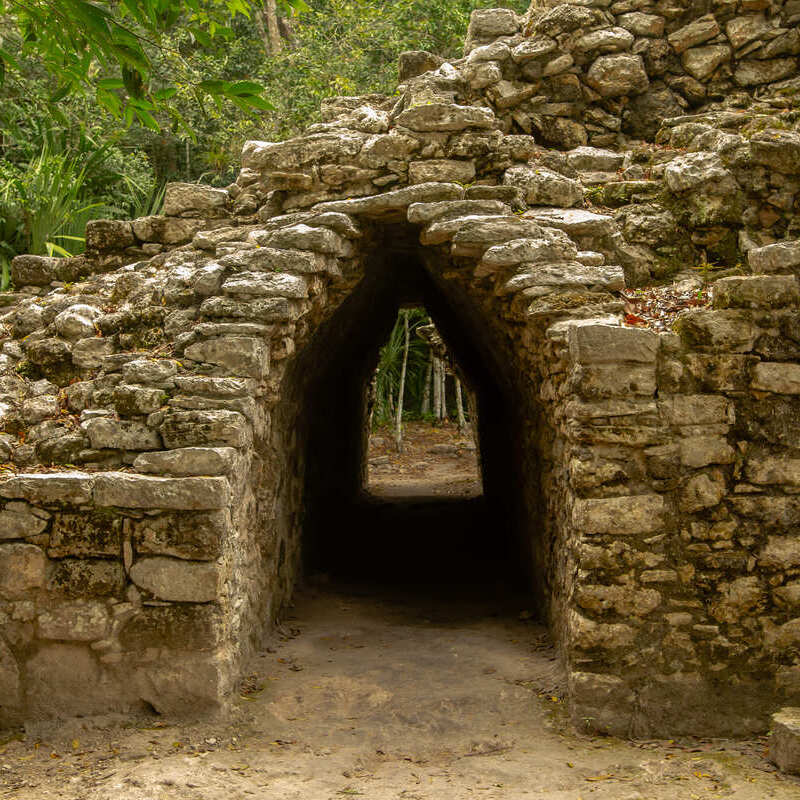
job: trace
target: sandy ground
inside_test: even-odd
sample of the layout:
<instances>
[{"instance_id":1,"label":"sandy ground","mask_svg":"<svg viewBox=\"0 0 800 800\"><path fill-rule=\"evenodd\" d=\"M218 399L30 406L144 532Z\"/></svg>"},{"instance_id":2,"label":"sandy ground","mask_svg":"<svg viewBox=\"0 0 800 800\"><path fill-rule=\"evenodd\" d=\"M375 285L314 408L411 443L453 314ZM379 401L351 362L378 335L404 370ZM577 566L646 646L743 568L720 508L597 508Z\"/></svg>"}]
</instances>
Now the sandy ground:
<instances>
[{"instance_id":1,"label":"sandy ground","mask_svg":"<svg viewBox=\"0 0 800 800\"><path fill-rule=\"evenodd\" d=\"M389 586L343 585L320 580L305 587L268 646L254 658L229 716L186 725L153 716L123 716L34 723L0 737L0 799L27 800L337 800L348 796L376 800L444 800L542 798L550 800L704 800L714 798L798 800L800 781L777 774L765 759L766 739L751 741L702 740L633 742L592 736L569 725L563 700L563 679L545 630L531 620L525 597L511 595L501 586ZM406 493L427 483L452 496L479 488L474 454L464 447L428 452L443 434L421 431L403 457L372 468L376 491ZM387 455L373 442L373 459Z\"/></svg>"}]
</instances>

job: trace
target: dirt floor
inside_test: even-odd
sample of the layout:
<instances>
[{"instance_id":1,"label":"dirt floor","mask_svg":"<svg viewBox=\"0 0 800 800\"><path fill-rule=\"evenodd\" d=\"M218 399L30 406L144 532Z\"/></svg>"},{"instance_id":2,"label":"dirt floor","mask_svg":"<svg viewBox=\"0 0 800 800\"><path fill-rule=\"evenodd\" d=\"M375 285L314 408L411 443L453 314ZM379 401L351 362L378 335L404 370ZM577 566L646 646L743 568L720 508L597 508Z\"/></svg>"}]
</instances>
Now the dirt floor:
<instances>
[{"instance_id":1,"label":"dirt floor","mask_svg":"<svg viewBox=\"0 0 800 800\"><path fill-rule=\"evenodd\" d=\"M800 798L800 781L777 774L764 757L767 739L744 741L702 740L629 742L576 731L567 721L559 663L544 629L532 620L525 596L513 594L502 583L462 586L341 584L319 578L304 587L267 647L254 658L228 717L188 725L152 716L124 716L33 723L0 739L0 797L22 800L330 800L356 796L376 800L466 800L470 798L546 798L550 800L751 800ZM442 433L422 431L404 457L373 467L374 482L385 492L406 482L422 484L452 467L454 494L478 486L474 453L429 452ZM426 477L405 469L405 459L426 462Z\"/></svg>"},{"instance_id":2,"label":"dirt floor","mask_svg":"<svg viewBox=\"0 0 800 800\"><path fill-rule=\"evenodd\" d=\"M461 434L451 421L435 425L423 422L406 422L404 426L402 454L397 452L393 430L382 428L370 437L368 457L368 491L380 497L397 497L419 495L455 497L474 497L482 492L476 448L469 427Z\"/></svg>"}]
</instances>

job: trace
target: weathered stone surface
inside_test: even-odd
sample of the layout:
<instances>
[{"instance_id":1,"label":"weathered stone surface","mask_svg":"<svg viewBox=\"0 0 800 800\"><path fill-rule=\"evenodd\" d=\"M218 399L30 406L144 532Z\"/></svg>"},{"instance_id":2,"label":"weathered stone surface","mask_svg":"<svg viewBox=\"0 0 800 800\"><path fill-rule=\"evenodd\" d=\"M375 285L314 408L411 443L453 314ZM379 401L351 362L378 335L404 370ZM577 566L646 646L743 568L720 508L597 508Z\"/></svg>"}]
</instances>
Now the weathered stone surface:
<instances>
[{"instance_id":1,"label":"weathered stone surface","mask_svg":"<svg viewBox=\"0 0 800 800\"><path fill-rule=\"evenodd\" d=\"M572 524L579 530L588 534L636 535L642 533L650 533L662 529L666 510L664 499L661 495L650 494L612 498L576 500L572 513Z\"/></svg>"},{"instance_id":2,"label":"weathered stone surface","mask_svg":"<svg viewBox=\"0 0 800 800\"><path fill-rule=\"evenodd\" d=\"M184 476L223 475L230 473L234 466L237 452L234 448L226 447L205 448L201 447L188 447L180 449L143 453L136 458L133 465L134 469L140 472L167 475L180 477Z\"/></svg>"},{"instance_id":3,"label":"weathered stone surface","mask_svg":"<svg viewBox=\"0 0 800 800\"><path fill-rule=\"evenodd\" d=\"M60 558L66 556L100 557L107 556L117 557L121 554L122 538L122 518L101 512L79 513L58 513L54 515L47 552L51 558Z\"/></svg>"},{"instance_id":4,"label":"weathered stone surface","mask_svg":"<svg viewBox=\"0 0 800 800\"><path fill-rule=\"evenodd\" d=\"M43 587L45 582L45 573L47 560L45 554L40 548L30 544L15 543L0 544L0 598L8 600L23 599L31 592Z\"/></svg>"},{"instance_id":5,"label":"weathered stone surface","mask_svg":"<svg viewBox=\"0 0 800 800\"><path fill-rule=\"evenodd\" d=\"M92 447L96 449L106 448L137 451L151 450L161 447L161 437L157 431L140 422L101 417L88 420L82 424L82 428L88 437Z\"/></svg>"},{"instance_id":6,"label":"weathered stone surface","mask_svg":"<svg viewBox=\"0 0 800 800\"><path fill-rule=\"evenodd\" d=\"M800 485L800 458L792 458L788 456L761 454L750 456L747 461L746 472L748 480L757 484L767 484Z\"/></svg>"},{"instance_id":7,"label":"weathered stone surface","mask_svg":"<svg viewBox=\"0 0 800 800\"><path fill-rule=\"evenodd\" d=\"M0 704L0 714L3 718L6 724L16 712L21 700L21 687L18 663L12 652L6 643L0 638L0 696L2 700Z\"/></svg>"},{"instance_id":8,"label":"weathered stone surface","mask_svg":"<svg viewBox=\"0 0 800 800\"><path fill-rule=\"evenodd\" d=\"M112 397L115 409L120 414L126 416L146 415L158 410L166 403L167 395L164 390L160 389L135 386L119 385L113 389Z\"/></svg>"},{"instance_id":9,"label":"weathered stone surface","mask_svg":"<svg viewBox=\"0 0 800 800\"><path fill-rule=\"evenodd\" d=\"M622 167L624 160L624 154L604 149L584 146L573 149L566 154L569 165L574 169L582 171L615 172Z\"/></svg>"},{"instance_id":10,"label":"weathered stone surface","mask_svg":"<svg viewBox=\"0 0 800 800\"><path fill-rule=\"evenodd\" d=\"M123 650L134 652L140 652L150 647L164 648L176 650L203 652L213 650L216 646L219 638L220 628L219 613L215 606L206 604L186 604L180 605L143 607L123 628L118 637Z\"/></svg>"},{"instance_id":11,"label":"weathered stone surface","mask_svg":"<svg viewBox=\"0 0 800 800\"><path fill-rule=\"evenodd\" d=\"M100 309L84 304L75 304L58 314L53 322L59 335L71 341L76 341L80 339L94 335L96 331L94 320L101 315Z\"/></svg>"},{"instance_id":12,"label":"weathered stone surface","mask_svg":"<svg viewBox=\"0 0 800 800\"><path fill-rule=\"evenodd\" d=\"M758 577L750 576L736 579L728 583L721 584L718 588L720 596L711 606L711 615L719 622L737 623L757 611L765 601L766 596Z\"/></svg>"},{"instance_id":13,"label":"weathered stone surface","mask_svg":"<svg viewBox=\"0 0 800 800\"><path fill-rule=\"evenodd\" d=\"M518 187L525 193L526 201L531 205L569 207L579 204L583 199L583 188L579 181L571 179L545 167L514 166L506 171L503 178L504 184Z\"/></svg>"},{"instance_id":14,"label":"weathered stone surface","mask_svg":"<svg viewBox=\"0 0 800 800\"><path fill-rule=\"evenodd\" d=\"M628 647L633 644L635 637L635 629L628 625L619 623L597 623L573 611L569 618L569 623L572 646L581 651L591 651L595 650L610 651Z\"/></svg>"},{"instance_id":15,"label":"weathered stone surface","mask_svg":"<svg viewBox=\"0 0 800 800\"><path fill-rule=\"evenodd\" d=\"M47 518L34 513L24 508L5 508L0 513L0 540L7 539L20 539L35 536L43 531L48 525Z\"/></svg>"},{"instance_id":16,"label":"weathered stone surface","mask_svg":"<svg viewBox=\"0 0 800 800\"><path fill-rule=\"evenodd\" d=\"M121 561L95 558L63 558L52 564L47 583L48 591L66 597L76 599L118 597L123 593L126 579Z\"/></svg>"},{"instance_id":17,"label":"weathered stone surface","mask_svg":"<svg viewBox=\"0 0 800 800\"><path fill-rule=\"evenodd\" d=\"M795 174L800 170L800 134L789 131L778 130L774 129L754 134L751 140L751 149L752 157L755 163L764 165L782 173Z\"/></svg>"},{"instance_id":18,"label":"weathered stone surface","mask_svg":"<svg viewBox=\"0 0 800 800\"><path fill-rule=\"evenodd\" d=\"M197 446L220 447L241 447L249 442L249 430L245 418L238 412L223 410L217 411L196 411L174 412L168 414L161 428L165 447L171 449Z\"/></svg>"},{"instance_id":19,"label":"weathered stone surface","mask_svg":"<svg viewBox=\"0 0 800 800\"><path fill-rule=\"evenodd\" d=\"M649 80L641 57L637 55L617 54L598 57L586 73L586 82L604 97L615 97L632 94L638 94L646 90L649 85Z\"/></svg>"},{"instance_id":20,"label":"weathered stone surface","mask_svg":"<svg viewBox=\"0 0 800 800\"><path fill-rule=\"evenodd\" d=\"M471 128L487 129L492 128L496 125L496 120L494 115L489 109L445 103L430 103L424 105L414 106L403 111L397 118L397 124L414 131L426 132L445 131L459 131Z\"/></svg>"},{"instance_id":21,"label":"weathered stone surface","mask_svg":"<svg viewBox=\"0 0 800 800\"><path fill-rule=\"evenodd\" d=\"M28 286L47 286L55 280L74 280L77 275L74 263L68 259L31 255L20 255L13 258L11 266L11 277L14 285L19 287Z\"/></svg>"},{"instance_id":22,"label":"weathered stone surface","mask_svg":"<svg viewBox=\"0 0 800 800\"><path fill-rule=\"evenodd\" d=\"M108 611L104 603L93 601L79 600L57 604L37 615L37 630L40 637L44 639L87 642L102 639L107 635L110 622Z\"/></svg>"},{"instance_id":23,"label":"weathered stone surface","mask_svg":"<svg viewBox=\"0 0 800 800\"><path fill-rule=\"evenodd\" d=\"M781 242L752 249L748 253L748 261L754 272L768 273L790 271L800 266L800 241L791 241L789 242Z\"/></svg>"},{"instance_id":24,"label":"weathered stone surface","mask_svg":"<svg viewBox=\"0 0 800 800\"><path fill-rule=\"evenodd\" d=\"M793 74L797 67L795 58L779 58L768 60L747 60L739 62L734 72L734 79L741 86L747 87L776 82Z\"/></svg>"},{"instance_id":25,"label":"weathered stone surface","mask_svg":"<svg viewBox=\"0 0 800 800\"><path fill-rule=\"evenodd\" d=\"M204 562L195 562L163 557L153 557L138 560L132 566L130 572L131 579L140 588L161 600L179 602L205 603L216 599L217 591L217 568L215 564Z\"/></svg>"},{"instance_id":26,"label":"weathered stone surface","mask_svg":"<svg viewBox=\"0 0 800 800\"><path fill-rule=\"evenodd\" d=\"M227 294L236 297L284 297L296 299L306 298L308 293L307 282L302 276L289 274L256 272L241 272L225 280L221 288Z\"/></svg>"},{"instance_id":27,"label":"weathered stone surface","mask_svg":"<svg viewBox=\"0 0 800 800\"><path fill-rule=\"evenodd\" d=\"M136 475L125 473L99 473L96 477L94 493L94 501L97 506L113 506L131 508L176 509L197 510L226 508L231 495L227 479L219 477L194 477L166 478Z\"/></svg>"},{"instance_id":28,"label":"weathered stone surface","mask_svg":"<svg viewBox=\"0 0 800 800\"><path fill-rule=\"evenodd\" d=\"M184 352L186 359L218 365L234 376L260 378L268 373L270 364L268 344L259 339L248 337L218 337L190 345Z\"/></svg>"},{"instance_id":29,"label":"weathered stone surface","mask_svg":"<svg viewBox=\"0 0 800 800\"><path fill-rule=\"evenodd\" d=\"M769 750L769 758L781 771L791 774L800 774L800 708L786 707L772 715L772 723Z\"/></svg>"},{"instance_id":30,"label":"weathered stone surface","mask_svg":"<svg viewBox=\"0 0 800 800\"><path fill-rule=\"evenodd\" d=\"M715 17L711 14L707 14L676 30L669 34L667 38L670 45L679 54L690 48L712 39L719 34L720 28Z\"/></svg>"},{"instance_id":31,"label":"weathered stone surface","mask_svg":"<svg viewBox=\"0 0 800 800\"><path fill-rule=\"evenodd\" d=\"M788 363L762 362L755 366L751 385L753 389L781 394L794 395L800 394L800 365Z\"/></svg>"},{"instance_id":32,"label":"weathered stone surface","mask_svg":"<svg viewBox=\"0 0 800 800\"><path fill-rule=\"evenodd\" d=\"M226 212L229 196L227 191L206 185L185 183L167 183L164 199L164 214L168 216L193 216L210 217L223 216Z\"/></svg>"},{"instance_id":33,"label":"weathered stone surface","mask_svg":"<svg viewBox=\"0 0 800 800\"><path fill-rule=\"evenodd\" d=\"M44 473L18 474L0 478L0 496L12 499L23 499L35 504L65 503L78 505L90 502L93 480L93 476L87 473L75 472L65 472L63 473Z\"/></svg>"},{"instance_id":34,"label":"weathered stone surface","mask_svg":"<svg viewBox=\"0 0 800 800\"><path fill-rule=\"evenodd\" d=\"M448 183L428 183L410 186L380 194L356 199L321 203L313 208L317 211L335 211L354 215L375 216L393 215L400 211L404 212L413 203L427 203L462 199L464 195L464 188L458 184Z\"/></svg>"},{"instance_id":35,"label":"weathered stone surface","mask_svg":"<svg viewBox=\"0 0 800 800\"><path fill-rule=\"evenodd\" d=\"M720 436L694 436L680 440L680 457L682 465L692 468L698 468L714 464L726 464L733 463L735 459L735 451L725 438Z\"/></svg>"},{"instance_id":36,"label":"weathered stone surface","mask_svg":"<svg viewBox=\"0 0 800 800\"><path fill-rule=\"evenodd\" d=\"M650 363L655 361L658 348L658 336L651 331L603 324L586 324L571 327L569 331L569 342L570 354L575 361L582 364L590 364L624 362L633 362Z\"/></svg>"},{"instance_id":37,"label":"weathered stone surface","mask_svg":"<svg viewBox=\"0 0 800 800\"><path fill-rule=\"evenodd\" d=\"M469 183L475 179L475 164L470 161L463 161L448 159L431 159L422 161L411 161L408 166L408 175L410 184L428 183L434 181L441 181L459 183Z\"/></svg>"},{"instance_id":38,"label":"weathered stone surface","mask_svg":"<svg viewBox=\"0 0 800 800\"><path fill-rule=\"evenodd\" d=\"M122 370L123 377L126 383L169 387L173 385L172 380L177 373L178 365L174 360L166 359L137 358L129 361L123 365Z\"/></svg>"},{"instance_id":39,"label":"weathered stone surface","mask_svg":"<svg viewBox=\"0 0 800 800\"><path fill-rule=\"evenodd\" d=\"M768 308L778 308L797 304L800 300L800 289L796 277L789 275L757 275L753 276L734 276L721 279L714 284L714 308L750 308L755 309Z\"/></svg>"},{"instance_id":40,"label":"weathered stone surface","mask_svg":"<svg viewBox=\"0 0 800 800\"><path fill-rule=\"evenodd\" d=\"M96 369L102 365L105 356L113 354L114 350L114 345L112 340L95 336L79 340L73 345L72 354L72 362L76 367L84 369Z\"/></svg>"},{"instance_id":41,"label":"weathered stone surface","mask_svg":"<svg viewBox=\"0 0 800 800\"><path fill-rule=\"evenodd\" d=\"M408 221L415 224L427 224L436 220L481 215L493 216L502 215L510 215L512 211L511 206L498 200L455 200L451 201L428 203L414 203L408 207Z\"/></svg>"},{"instance_id":42,"label":"weathered stone surface","mask_svg":"<svg viewBox=\"0 0 800 800\"><path fill-rule=\"evenodd\" d=\"M614 218L608 215L587 211L583 209L549 209L543 208L541 209L532 209L523 215L526 218L534 219L542 225L554 227L576 237L588 236L600 238L611 235L617 230Z\"/></svg>"},{"instance_id":43,"label":"weathered stone surface","mask_svg":"<svg viewBox=\"0 0 800 800\"><path fill-rule=\"evenodd\" d=\"M728 61L731 55L731 49L726 45L710 45L686 50L682 55L681 61L685 69L698 81L704 81L722 64Z\"/></svg>"},{"instance_id":44,"label":"weathered stone surface","mask_svg":"<svg viewBox=\"0 0 800 800\"><path fill-rule=\"evenodd\" d=\"M718 473L703 473L692 476L681 489L679 504L680 510L690 513L715 506L720 503L726 492L726 485L724 476Z\"/></svg>"},{"instance_id":45,"label":"weathered stone surface","mask_svg":"<svg viewBox=\"0 0 800 800\"><path fill-rule=\"evenodd\" d=\"M144 519L133 524L133 537L137 553L142 554L171 556L192 560L215 560L220 554L224 537L229 534L230 528L227 512L220 511L168 514Z\"/></svg>"},{"instance_id":46,"label":"weathered stone surface","mask_svg":"<svg viewBox=\"0 0 800 800\"><path fill-rule=\"evenodd\" d=\"M660 592L653 589L643 589L639 590L629 585L589 585L580 586L576 594L576 602L582 608L596 614L603 614L611 612L627 617L643 617L653 612L661 603L662 598Z\"/></svg>"}]
</instances>

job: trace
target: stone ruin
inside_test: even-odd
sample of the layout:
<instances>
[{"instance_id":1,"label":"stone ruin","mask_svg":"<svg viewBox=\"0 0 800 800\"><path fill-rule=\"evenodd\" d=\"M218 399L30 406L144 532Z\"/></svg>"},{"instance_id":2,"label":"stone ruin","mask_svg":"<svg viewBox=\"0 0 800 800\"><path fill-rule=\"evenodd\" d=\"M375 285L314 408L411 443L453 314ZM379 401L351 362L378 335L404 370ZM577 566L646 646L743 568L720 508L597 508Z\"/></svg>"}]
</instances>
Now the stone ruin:
<instances>
[{"instance_id":1,"label":"stone ruin","mask_svg":"<svg viewBox=\"0 0 800 800\"><path fill-rule=\"evenodd\" d=\"M517 15L506 8L473 12L463 58L447 63L427 52L403 54L396 95L331 98L304 135L281 143L247 142L238 179L226 189L172 183L161 216L89 223L86 254L68 260L24 255L13 260L14 291L0 296L0 714L7 725L36 715L79 714L148 707L164 713L206 713L225 706L247 658L288 602L305 553L335 554L344 515L363 486L365 386L399 304L424 302L476 391L486 498L513 530L534 591L566 665L571 713L577 725L625 735L743 734L764 729L773 710L800 700L800 81L800 0L578 0ZM620 289L686 281L691 266L714 263L713 303L685 311L667 331L626 325Z\"/></svg>"}]
</instances>

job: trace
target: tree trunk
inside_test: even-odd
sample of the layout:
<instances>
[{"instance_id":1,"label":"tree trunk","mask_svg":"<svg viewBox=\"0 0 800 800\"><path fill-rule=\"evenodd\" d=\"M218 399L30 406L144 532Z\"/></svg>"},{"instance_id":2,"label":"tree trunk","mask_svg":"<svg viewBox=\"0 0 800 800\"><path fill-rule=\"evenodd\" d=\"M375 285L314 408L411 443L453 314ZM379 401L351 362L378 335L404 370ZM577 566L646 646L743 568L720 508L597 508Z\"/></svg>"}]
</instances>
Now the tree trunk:
<instances>
[{"instance_id":1,"label":"tree trunk","mask_svg":"<svg viewBox=\"0 0 800 800\"><path fill-rule=\"evenodd\" d=\"M275 55L281 51L281 41L278 21L276 0L264 0L264 15L266 26L270 54Z\"/></svg>"},{"instance_id":2,"label":"tree trunk","mask_svg":"<svg viewBox=\"0 0 800 800\"><path fill-rule=\"evenodd\" d=\"M403 312L404 324L404 343L403 358L399 385L395 424L395 444L398 453L402 453L403 448L402 431L402 415L404 403L404 395L406 375L410 341L408 317L408 311Z\"/></svg>"},{"instance_id":3,"label":"tree trunk","mask_svg":"<svg viewBox=\"0 0 800 800\"><path fill-rule=\"evenodd\" d=\"M462 398L462 389L459 377L457 375L454 377L455 383L455 394L457 414L457 420L458 430L460 434L463 434L467 424L464 412Z\"/></svg>"},{"instance_id":4,"label":"tree trunk","mask_svg":"<svg viewBox=\"0 0 800 800\"><path fill-rule=\"evenodd\" d=\"M440 381L441 385L440 392L440 414L439 419L445 420L448 419L447 400L447 373L444 359L440 363Z\"/></svg>"},{"instance_id":5,"label":"tree trunk","mask_svg":"<svg viewBox=\"0 0 800 800\"><path fill-rule=\"evenodd\" d=\"M433 373L432 377L433 389L433 413L436 420L441 420L441 390L440 371L441 361L435 354L433 357Z\"/></svg>"},{"instance_id":6,"label":"tree trunk","mask_svg":"<svg viewBox=\"0 0 800 800\"><path fill-rule=\"evenodd\" d=\"M431 350L426 371L421 408L421 414L424 415L431 413L431 383L433 375L433 354Z\"/></svg>"}]
</instances>

